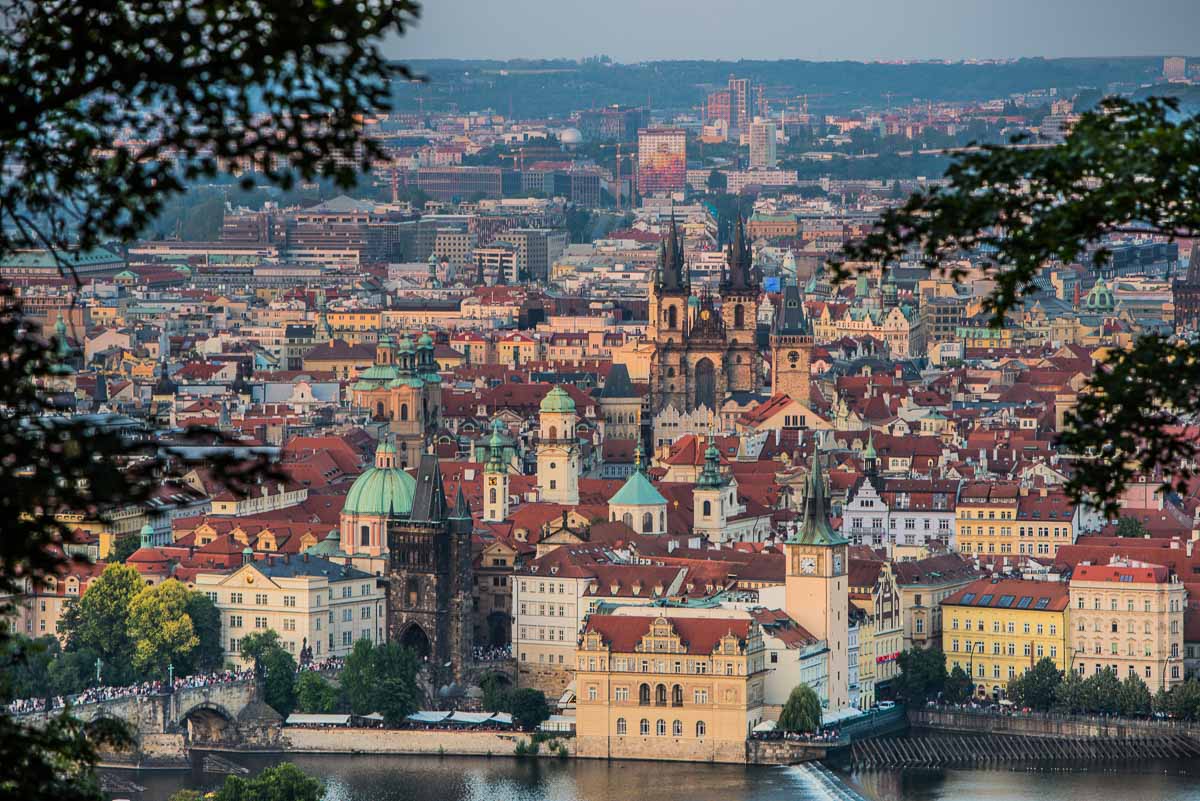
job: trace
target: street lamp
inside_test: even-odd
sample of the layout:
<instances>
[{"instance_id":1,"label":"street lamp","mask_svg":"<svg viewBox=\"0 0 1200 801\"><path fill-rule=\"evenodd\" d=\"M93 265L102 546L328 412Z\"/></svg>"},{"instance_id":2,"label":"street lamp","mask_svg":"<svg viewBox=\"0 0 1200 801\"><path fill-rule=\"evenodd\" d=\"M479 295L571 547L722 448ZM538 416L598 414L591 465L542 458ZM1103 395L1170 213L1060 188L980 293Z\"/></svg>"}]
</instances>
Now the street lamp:
<instances>
[{"instance_id":1,"label":"street lamp","mask_svg":"<svg viewBox=\"0 0 1200 801\"><path fill-rule=\"evenodd\" d=\"M168 692L173 693L174 670L173 663L169 663L168 668L168 675L169 679L168 686Z\"/></svg>"},{"instance_id":2,"label":"street lamp","mask_svg":"<svg viewBox=\"0 0 1200 801\"><path fill-rule=\"evenodd\" d=\"M101 686L102 680L101 675L102 661L98 656L95 662L95 666L96 674L95 672L96 682L97 686Z\"/></svg>"}]
</instances>

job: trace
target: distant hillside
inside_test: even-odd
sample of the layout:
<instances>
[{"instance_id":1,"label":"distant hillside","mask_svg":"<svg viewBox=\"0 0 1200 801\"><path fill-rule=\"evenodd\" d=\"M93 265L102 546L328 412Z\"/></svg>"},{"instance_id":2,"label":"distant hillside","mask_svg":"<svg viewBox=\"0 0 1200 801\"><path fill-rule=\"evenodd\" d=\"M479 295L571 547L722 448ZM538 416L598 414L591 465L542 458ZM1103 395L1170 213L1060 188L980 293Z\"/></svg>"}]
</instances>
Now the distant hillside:
<instances>
[{"instance_id":1,"label":"distant hillside","mask_svg":"<svg viewBox=\"0 0 1200 801\"><path fill-rule=\"evenodd\" d=\"M1125 91L1153 82L1161 73L1161 58L1024 59L1005 64L890 64L857 62L765 61L666 61L627 65L579 64L573 61L478 61L432 60L410 62L416 71L431 79L426 85L398 82L395 96L401 108L416 110L419 97L426 110L448 109L477 110L488 108L526 118L564 115L574 109L615 103L644 105L649 101L654 109L689 110L699 106L707 90L723 85L731 73L766 85L769 97L810 95L810 109L823 112L839 112L866 105L881 106L890 92L892 104L920 100L981 100L1050 87L1069 97L1084 87L1104 92L1115 86Z\"/></svg>"}]
</instances>

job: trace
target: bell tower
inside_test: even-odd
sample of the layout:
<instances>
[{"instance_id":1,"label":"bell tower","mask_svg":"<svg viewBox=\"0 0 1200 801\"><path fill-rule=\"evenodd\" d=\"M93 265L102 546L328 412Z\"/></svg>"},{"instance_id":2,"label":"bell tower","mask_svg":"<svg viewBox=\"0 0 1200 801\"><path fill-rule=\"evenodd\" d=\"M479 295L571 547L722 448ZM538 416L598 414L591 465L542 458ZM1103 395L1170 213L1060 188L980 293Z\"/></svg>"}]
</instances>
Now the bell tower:
<instances>
[{"instance_id":1,"label":"bell tower","mask_svg":"<svg viewBox=\"0 0 1200 801\"><path fill-rule=\"evenodd\" d=\"M668 237L663 242L655 275L649 290L649 318L655 345L655 351L651 366L651 384L655 411L672 404L681 411L686 409L688 383L684 354L691 328L688 301L691 294L690 279L684 264L683 242L673 217Z\"/></svg>"},{"instance_id":2,"label":"bell tower","mask_svg":"<svg viewBox=\"0 0 1200 801\"><path fill-rule=\"evenodd\" d=\"M504 423L497 417L492 424L492 433L488 442L488 454L484 469L484 513L482 519L486 522L502 522L507 519L509 512L509 484L508 467L504 458L504 450L507 444L503 433Z\"/></svg>"},{"instance_id":3,"label":"bell tower","mask_svg":"<svg viewBox=\"0 0 1200 801\"><path fill-rule=\"evenodd\" d=\"M805 405L810 404L810 390L811 374L810 365L813 337L811 325L804 312L801 294L794 278L785 277L780 309L770 336L772 384L772 395L784 394Z\"/></svg>"},{"instance_id":4,"label":"bell tower","mask_svg":"<svg viewBox=\"0 0 1200 801\"><path fill-rule=\"evenodd\" d=\"M727 355L727 391L756 391L758 382L758 351L756 343L757 316L760 294L760 282L745 229L744 221L739 214L726 257L726 266L720 286L722 305L721 309L728 346Z\"/></svg>"},{"instance_id":5,"label":"bell tower","mask_svg":"<svg viewBox=\"0 0 1200 801\"><path fill-rule=\"evenodd\" d=\"M816 444L814 439L803 514L798 530L785 541L785 612L816 637L825 640L828 648L828 707L836 711L849 703L848 620L847 540L834 531L829 521L824 479Z\"/></svg>"},{"instance_id":6,"label":"bell tower","mask_svg":"<svg viewBox=\"0 0 1200 801\"><path fill-rule=\"evenodd\" d=\"M575 433L576 415L575 405L569 394L560 387L555 385L540 403L539 414L539 441L537 449L537 477L542 501L574 506L580 502L578 484L580 465L580 450Z\"/></svg>"}]
</instances>

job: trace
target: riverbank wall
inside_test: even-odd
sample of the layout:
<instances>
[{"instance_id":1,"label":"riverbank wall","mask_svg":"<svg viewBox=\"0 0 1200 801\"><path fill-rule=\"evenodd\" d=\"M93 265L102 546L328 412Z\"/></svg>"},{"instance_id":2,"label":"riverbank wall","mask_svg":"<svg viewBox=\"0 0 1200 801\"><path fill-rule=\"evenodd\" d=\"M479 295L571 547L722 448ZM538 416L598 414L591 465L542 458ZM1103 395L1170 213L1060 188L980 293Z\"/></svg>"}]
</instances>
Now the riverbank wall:
<instances>
[{"instance_id":1,"label":"riverbank wall","mask_svg":"<svg viewBox=\"0 0 1200 801\"><path fill-rule=\"evenodd\" d=\"M1083 739L1088 738L1122 739L1129 738L1167 738L1184 737L1200 742L1200 727L1176 721L1162 720L1146 720L1110 717L1056 715L1035 713L1001 714L969 710L925 707L908 709L909 724L915 728L944 731L1015 735L1029 737Z\"/></svg>"},{"instance_id":2,"label":"riverbank wall","mask_svg":"<svg viewBox=\"0 0 1200 801\"><path fill-rule=\"evenodd\" d=\"M315 728L285 727L283 731L284 751L288 753L339 754L417 754L483 756L510 756L515 754L518 744L530 742L530 735L516 733L362 728ZM575 739L567 737L555 740L556 748L552 750L544 741L539 750L539 756L558 756L557 746L562 745L570 757L575 753Z\"/></svg>"}]
</instances>

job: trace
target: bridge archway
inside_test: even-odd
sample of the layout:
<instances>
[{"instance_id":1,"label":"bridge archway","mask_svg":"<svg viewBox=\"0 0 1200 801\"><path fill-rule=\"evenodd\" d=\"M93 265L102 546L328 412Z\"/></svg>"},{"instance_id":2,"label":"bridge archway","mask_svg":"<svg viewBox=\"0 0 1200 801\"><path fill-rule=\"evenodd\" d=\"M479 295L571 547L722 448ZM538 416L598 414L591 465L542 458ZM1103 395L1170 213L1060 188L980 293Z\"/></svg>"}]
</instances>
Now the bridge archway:
<instances>
[{"instance_id":1,"label":"bridge archway","mask_svg":"<svg viewBox=\"0 0 1200 801\"><path fill-rule=\"evenodd\" d=\"M431 654L431 643L430 639L422 627L416 623L412 623L402 631L399 640L400 644L404 647L412 649L420 658L427 659Z\"/></svg>"},{"instance_id":2,"label":"bridge archway","mask_svg":"<svg viewBox=\"0 0 1200 801\"><path fill-rule=\"evenodd\" d=\"M232 733L234 726L233 716L223 707L208 702L204 702L193 707L180 718L180 727L184 730L187 741L192 744L219 743L225 740Z\"/></svg>"},{"instance_id":3,"label":"bridge archway","mask_svg":"<svg viewBox=\"0 0 1200 801\"><path fill-rule=\"evenodd\" d=\"M112 756L118 756L132 753L137 750L137 731L126 722L110 714L101 713L84 723L84 731L92 742L98 742L102 743L99 749L102 754ZM114 740L111 735L116 732L126 732L133 736L132 740L124 741L118 738Z\"/></svg>"}]
</instances>

